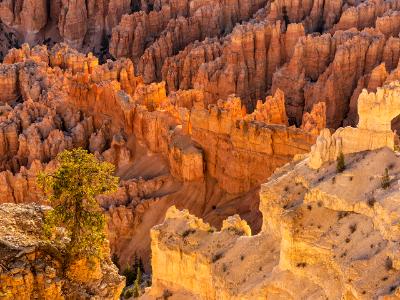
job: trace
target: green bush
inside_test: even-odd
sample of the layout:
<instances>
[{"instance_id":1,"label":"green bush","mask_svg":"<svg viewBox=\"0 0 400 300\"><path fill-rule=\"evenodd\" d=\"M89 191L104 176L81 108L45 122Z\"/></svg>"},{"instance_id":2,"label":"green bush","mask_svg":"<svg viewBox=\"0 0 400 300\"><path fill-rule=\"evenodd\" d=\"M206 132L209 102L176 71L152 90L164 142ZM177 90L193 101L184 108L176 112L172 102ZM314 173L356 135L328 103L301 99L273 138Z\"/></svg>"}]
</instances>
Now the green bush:
<instances>
[{"instance_id":1,"label":"green bush","mask_svg":"<svg viewBox=\"0 0 400 300\"><path fill-rule=\"evenodd\" d=\"M386 189L390 187L390 178L388 172L388 168L385 168L385 171L383 177L382 176L381 187L384 189Z\"/></svg>"},{"instance_id":2,"label":"green bush","mask_svg":"<svg viewBox=\"0 0 400 300\"><path fill-rule=\"evenodd\" d=\"M345 161L343 153L344 152L340 152L339 156L337 158L337 162L336 169L338 173L342 173L344 171L346 167L345 165Z\"/></svg>"},{"instance_id":3,"label":"green bush","mask_svg":"<svg viewBox=\"0 0 400 300\"><path fill-rule=\"evenodd\" d=\"M130 289L126 289L124 294L124 298L126 299L131 298L134 294L134 292L132 288L128 288Z\"/></svg>"}]
</instances>

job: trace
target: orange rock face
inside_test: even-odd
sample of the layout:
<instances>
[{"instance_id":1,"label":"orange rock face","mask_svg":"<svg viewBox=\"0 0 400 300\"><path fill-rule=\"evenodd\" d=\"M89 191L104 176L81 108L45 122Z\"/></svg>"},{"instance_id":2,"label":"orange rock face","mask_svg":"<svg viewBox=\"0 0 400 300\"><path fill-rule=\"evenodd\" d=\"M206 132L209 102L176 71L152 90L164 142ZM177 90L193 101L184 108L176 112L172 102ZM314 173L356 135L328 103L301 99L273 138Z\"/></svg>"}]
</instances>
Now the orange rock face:
<instances>
[{"instance_id":1,"label":"orange rock face","mask_svg":"<svg viewBox=\"0 0 400 300\"><path fill-rule=\"evenodd\" d=\"M6 85L9 96L2 101L0 121L1 179L1 193L0 202L43 202L44 198L35 181L38 172L44 170L50 171L54 168L56 155L63 150L75 147L82 147L88 149L100 158L114 163L121 178L121 187L116 194L98 199L108 215L108 229L112 252L119 255L122 263L129 261L135 252L146 258L149 253L149 240L148 230L163 219L165 212L171 204L187 208L218 226L232 211L232 207L250 222L256 232L260 226L257 191L258 185L271 175L275 168L291 160L294 155L307 152L317 136L296 128L289 128L285 108L285 95L278 90L273 97L268 97L265 103L260 102L253 114L247 114L240 98L231 97L226 101L208 102L202 90L179 91L168 97L164 83L145 84L143 78L135 75L133 63L127 58L100 64L93 55L83 55L62 43L48 50L44 47L30 48L25 46L20 50L12 50L5 58L6 63L0 66L18 79Z\"/></svg>"},{"instance_id":2,"label":"orange rock face","mask_svg":"<svg viewBox=\"0 0 400 300\"><path fill-rule=\"evenodd\" d=\"M338 1L192 0L187 1L67 0L46 2L41 0L9 0L0 2L0 153L0 202L44 202L35 182L35 175L41 170L52 170L57 154L65 149L82 147L96 154L98 158L115 164L122 184L116 194L98 199L108 216L108 228L112 252L119 255L123 264L131 260L135 251L145 259L149 254L149 228L163 220L166 210L172 205L185 209L218 227L227 216L237 213L248 222L256 233L261 227L257 189L277 168L289 162L295 155L307 153L318 135L325 127L335 129L343 125L356 125L358 121L358 100L364 89L374 93L382 86L400 78L399 0ZM398 121L394 120L392 127L400 129Z\"/></svg>"}]
</instances>

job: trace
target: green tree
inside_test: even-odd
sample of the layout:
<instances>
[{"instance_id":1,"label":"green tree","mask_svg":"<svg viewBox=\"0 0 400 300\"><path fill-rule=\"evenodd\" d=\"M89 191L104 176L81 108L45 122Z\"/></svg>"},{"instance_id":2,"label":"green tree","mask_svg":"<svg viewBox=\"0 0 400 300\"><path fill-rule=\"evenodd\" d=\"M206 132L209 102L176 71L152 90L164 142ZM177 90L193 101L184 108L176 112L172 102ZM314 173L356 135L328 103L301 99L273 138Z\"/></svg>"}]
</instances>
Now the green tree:
<instances>
[{"instance_id":1,"label":"green tree","mask_svg":"<svg viewBox=\"0 0 400 300\"><path fill-rule=\"evenodd\" d=\"M115 191L118 186L118 178L113 176L114 168L112 164L105 162L99 162L93 154L89 154L86 150L79 148L70 151L66 150L62 152L57 156L58 167L53 173L40 173L38 176L38 184L46 193L53 208L46 216L44 229L47 234L51 234L56 227L64 227L70 240L65 250L65 266L69 264L72 259L79 258L88 258L99 257L101 254L101 250L105 237L104 233L105 219L101 209L96 199L96 196Z\"/></svg>"},{"instance_id":2,"label":"green tree","mask_svg":"<svg viewBox=\"0 0 400 300\"><path fill-rule=\"evenodd\" d=\"M140 296L140 288L138 283L139 282L135 280L135 282L133 288L133 296L136 298Z\"/></svg>"},{"instance_id":3,"label":"green tree","mask_svg":"<svg viewBox=\"0 0 400 300\"><path fill-rule=\"evenodd\" d=\"M142 272L139 266L137 268L137 274L136 281L138 281L139 285L142 283Z\"/></svg>"},{"instance_id":4,"label":"green tree","mask_svg":"<svg viewBox=\"0 0 400 300\"><path fill-rule=\"evenodd\" d=\"M140 267L138 265L137 270L137 275L134 284L133 289L133 293L134 297L139 297L140 295L140 287L142 280L142 276Z\"/></svg>"},{"instance_id":5,"label":"green tree","mask_svg":"<svg viewBox=\"0 0 400 300\"><path fill-rule=\"evenodd\" d=\"M381 187L384 189L386 189L390 187L390 179L388 171L388 168L385 168L385 171L383 177L382 176Z\"/></svg>"},{"instance_id":6,"label":"green tree","mask_svg":"<svg viewBox=\"0 0 400 300\"><path fill-rule=\"evenodd\" d=\"M338 173L342 173L345 169L346 168L345 165L345 161L344 157L343 152L340 152L338 157L337 158L337 164L336 169Z\"/></svg>"},{"instance_id":7,"label":"green tree","mask_svg":"<svg viewBox=\"0 0 400 300\"><path fill-rule=\"evenodd\" d=\"M133 284L137 276L136 269L133 267L132 269L128 264L124 270L122 275L126 277L126 286L129 286Z\"/></svg>"}]
</instances>

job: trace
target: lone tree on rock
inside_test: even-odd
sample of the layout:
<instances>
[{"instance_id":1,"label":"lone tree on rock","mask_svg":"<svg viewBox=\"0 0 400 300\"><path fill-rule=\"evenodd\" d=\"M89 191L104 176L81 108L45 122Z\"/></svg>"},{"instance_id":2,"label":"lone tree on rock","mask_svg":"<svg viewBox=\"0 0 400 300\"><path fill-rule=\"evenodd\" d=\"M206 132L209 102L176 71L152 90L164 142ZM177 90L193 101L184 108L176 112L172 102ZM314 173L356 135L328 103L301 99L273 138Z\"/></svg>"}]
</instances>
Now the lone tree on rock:
<instances>
[{"instance_id":1,"label":"lone tree on rock","mask_svg":"<svg viewBox=\"0 0 400 300\"><path fill-rule=\"evenodd\" d=\"M340 152L338 157L337 158L337 164L336 169L338 173L342 173L345 169L346 168L345 165L345 161L344 157L343 152Z\"/></svg>"},{"instance_id":2,"label":"lone tree on rock","mask_svg":"<svg viewBox=\"0 0 400 300\"><path fill-rule=\"evenodd\" d=\"M118 177L113 176L115 167L111 164L106 162L99 162L93 154L89 154L86 150L79 148L70 151L66 150L57 155L58 167L53 173L40 173L38 176L38 184L46 193L53 209L46 215L44 229L47 234L51 234L56 227L64 227L70 240L66 247L65 260L65 265L68 265L72 259L100 257L101 250L105 237L104 233L105 219L101 209L96 199L96 196L115 191L118 186Z\"/></svg>"}]
</instances>

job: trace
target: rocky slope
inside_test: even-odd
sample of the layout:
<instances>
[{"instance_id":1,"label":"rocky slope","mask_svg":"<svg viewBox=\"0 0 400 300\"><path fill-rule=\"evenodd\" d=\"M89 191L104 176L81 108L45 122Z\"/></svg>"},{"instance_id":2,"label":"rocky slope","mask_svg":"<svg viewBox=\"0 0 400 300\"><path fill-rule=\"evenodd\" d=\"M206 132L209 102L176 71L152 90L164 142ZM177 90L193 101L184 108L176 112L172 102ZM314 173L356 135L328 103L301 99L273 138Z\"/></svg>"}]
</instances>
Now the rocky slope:
<instances>
[{"instance_id":1,"label":"rocky slope","mask_svg":"<svg viewBox=\"0 0 400 300\"><path fill-rule=\"evenodd\" d=\"M172 205L189 209L193 213L204 218L219 227L223 219L233 213L238 213L248 220L255 231L260 230L261 220L257 207L258 201L257 191L260 185L278 167L291 160L294 155L308 152L318 133L325 125L325 116L321 108L310 115L302 128L289 127L285 109L285 95L279 90L263 102L259 101L253 113L247 115L240 98L233 97L214 103L207 102L201 90L180 91L167 97L164 83L145 84L141 76L135 76L133 62L124 58L102 64L92 55L83 55L64 44L58 44L49 50L44 46L29 47L25 45L20 49L14 49L9 52L0 66L0 85L5 92L0 97L2 104L0 108L0 202L24 203L29 202L43 203L44 199L35 182L38 171L54 169L56 155L64 149L83 147L96 154L100 159L109 161L117 165L117 174L121 179L121 186L117 193L109 197L100 197L99 201L108 215L108 227L111 250L119 256L122 265L133 258L135 252L146 260L150 252L150 228L163 220L166 210Z\"/></svg>"},{"instance_id":2,"label":"rocky slope","mask_svg":"<svg viewBox=\"0 0 400 300\"><path fill-rule=\"evenodd\" d=\"M400 129L400 121L396 119L397 109L385 120L369 116L359 120L356 108L369 112L382 95L392 100L397 97L397 87L391 83L400 79L399 1L369 0L362 1L274 0L139 0L81 1L8 0L0 2L0 169L0 203L45 202L34 181L38 171L54 169L56 155L65 148L82 147L96 154L99 159L115 163L121 182L118 192L109 197L98 197L107 217L111 252L119 256L122 266L133 259L135 252L146 261L150 254L150 228L163 221L169 206L184 209L219 228L225 218L236 213L247 221L253 232L260 232L263 217L258 209L260 184L264 183L275 170L298 156L309 152L319 133L323 130L310 156L310 166L317 168L336 157L341 148L345 154L393 145L392 129ZM341 126L356 125L360 120L359 127L342 129L333 134L325 128L336 129ZM374 125L381 126L378 131L370 132Z\"/></svg>"},{"instance_id":3,"label":"rocky slope","mask_svg":"<svg viewBox=\"0 0 400 300\"><path fill-rule=\"evenodd\" d=\"M92 266L87 261L81 260L72 262L71 266L64 275L61 269L61 261L57 254L63 246L63 238L61 230L57 240L46 242L43 237L43 217L49 207L32 204L0 204L0 298L6 299L111 299L117 300L125 284L124 278L118 275L117 268L111 263L108 246L104 246L104 259L94 261Z\"/></svg>"},{"instance_id":4,"label":"rocky slope","mask_svg":"<svg viewBox=\"0 0 400 300\"><path fill-rule=\"evenodd\" d=\"M332 136L328 130L322 131L310 153L278 169L260 189L260 210L263 215L262 232L252 236L250 227L237 215L224 220L221 230L217 231L201 219L173 207L168 210L164 223L156 226L151 230L152 248L153 285L142 299L151 299L164 294L172 295L177 299L394 299L400 299L399 230L400 213L399 192L400 162L399 153L393 151L394 134L390 127L392 119L400 112L400 83L396 82L379 89L376 94L363 91L358 101L359 121L357 128L339 128ZM345 153L345 170L338 173L335 161L339 152ZM386 168L388 172L387 186L382 185Z\"/></svg>"}]
</instances>

